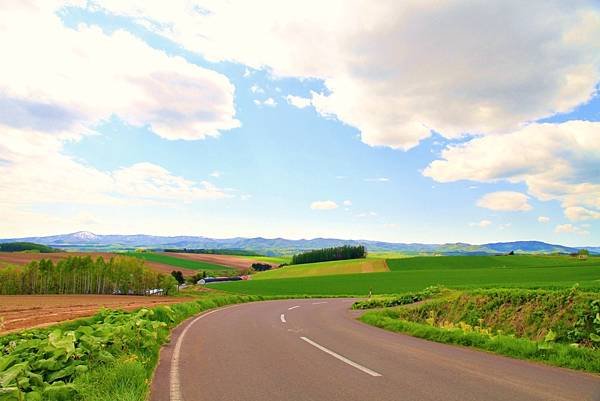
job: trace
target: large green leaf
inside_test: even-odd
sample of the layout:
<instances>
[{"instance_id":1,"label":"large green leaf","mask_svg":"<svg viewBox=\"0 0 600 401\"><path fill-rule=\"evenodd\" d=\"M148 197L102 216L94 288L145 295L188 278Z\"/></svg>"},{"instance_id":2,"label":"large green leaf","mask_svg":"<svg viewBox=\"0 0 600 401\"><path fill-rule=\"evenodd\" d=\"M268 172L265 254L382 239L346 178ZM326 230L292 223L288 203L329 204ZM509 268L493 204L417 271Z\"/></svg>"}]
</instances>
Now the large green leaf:
<instances>
[{"instance_id":1,"label":"large green leaf","mask_svg":"<svg viewBox=\"0 0 600 401\"><path fill-rule=\"evenodd\" d=\"M30 365L26 362L21 362L23 363L16 364L10 368L0 374L0 387L7 387L15 383L17 377L23 373Z\"/></svg>"},{"instance_id":2,"label":"large green leaf","mask_svg":"<svg viewBox=\"0 0 600 401\"><path fill-rule=\"evenodd\" d=\"M9 356L0 357L0 372L4 371L5 370L11 366L17 361L17 357L14 355L7 355Z\"/></svg>"}]
</instances>

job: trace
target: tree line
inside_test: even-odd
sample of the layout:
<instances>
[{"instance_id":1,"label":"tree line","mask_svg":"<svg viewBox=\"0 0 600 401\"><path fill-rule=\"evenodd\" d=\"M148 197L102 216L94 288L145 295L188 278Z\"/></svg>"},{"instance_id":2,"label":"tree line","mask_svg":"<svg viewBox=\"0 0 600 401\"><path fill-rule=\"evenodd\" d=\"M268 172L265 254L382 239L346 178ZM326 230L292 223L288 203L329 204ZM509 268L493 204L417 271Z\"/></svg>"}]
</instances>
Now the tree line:
<instances>
[{"instance_id":1,"label":"tree line","mask_svg":"<svg viewBox=\"0 0 600 401\"><path fill-rule=\"evenodd\" d=\"M164 252L173 253L181 253L204 254L216 254L223 255L246 256L264 256L256 252L250 250L238 249L201 249L179 248L168 248L163 250Z\"/></svg>"},{"instance_id":2,"label":"tree line","mask_svg":"<svg viewBox=\"0 0 600 401\"><path fill-rule=\"evenodd\" d=\"M366 248L362 245L354 246L345 245L343 246L320 249L304 252L293 256L291 264L299 264L320 262L361 258L365 258L367 254Z\"/></svg>"},{"instance_id":3,"label":"tree line","mask_svg":"<svg viewBox=\"0 0 600 401\"><path fill-rule=\"evenodd\" d=\"M27 265L22 267L17 266L0 269L0 294L5 295L30 294L118 294L145 295L149 289L163 289L163 293L167 294L176 289L177 282L172 276L155 272L144 266L144 261L130 257L116 256L107 261L100 257L94 260L89 256L82 257L74 256L56 262L46 259L31 262Z\"/></svg>"}]
</instances>

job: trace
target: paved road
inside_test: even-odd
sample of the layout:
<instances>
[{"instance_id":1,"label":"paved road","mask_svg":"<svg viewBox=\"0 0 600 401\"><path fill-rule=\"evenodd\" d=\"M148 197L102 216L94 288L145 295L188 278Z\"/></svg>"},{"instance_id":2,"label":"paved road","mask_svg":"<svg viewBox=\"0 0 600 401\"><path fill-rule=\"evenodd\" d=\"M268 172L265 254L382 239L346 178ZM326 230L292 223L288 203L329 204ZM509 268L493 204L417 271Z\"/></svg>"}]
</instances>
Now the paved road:
<instances>
[{"instance_id":1,"label":"paved road","mask_svg":"<svg viewBox=\"0 0 600 401\"><path fill-rule=\"evenodd\" d=\"M164 348L152 387L151 401L263 401L280 400L303 401L426 401L430 400L483 401L505 400L600 401L600 376L591 375L498 356L466 348L444 345L386 331L363 324L355 319L356 313L348 309L353 300L329 299L325 300L287 300L244 304L218 310L195 319L194 323L181 325L173 334L171 344Z\"/></svg>"}]
</instances>

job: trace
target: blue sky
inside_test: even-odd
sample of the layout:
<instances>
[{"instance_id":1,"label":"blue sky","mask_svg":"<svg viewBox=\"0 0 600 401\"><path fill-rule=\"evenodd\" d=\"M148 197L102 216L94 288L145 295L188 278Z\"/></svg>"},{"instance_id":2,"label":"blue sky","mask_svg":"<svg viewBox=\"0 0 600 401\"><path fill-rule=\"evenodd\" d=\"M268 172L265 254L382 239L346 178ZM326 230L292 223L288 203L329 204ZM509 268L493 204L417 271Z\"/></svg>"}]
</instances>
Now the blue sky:
<instances>
[{"instance_id":1,"label":"blue sky","mask_svg":"<svg viewBox=\"0 0 600 401\"><path fill-rule=\"evenodd\" d=\"M30 37L51 37L64 38L65 47L47 50L66 63L45 67L43 56L32 72L46 78L38 87L24 79L0 84L1 101L16 105L0 121L6 140L0 150L1 190L24 187L6 201L0 237L8 237L88 230L97 233L141 233L166 235L251 236L299 238L330 237L428 243L457 242L477 243L533 239L572 245L600 244L600 99L597 95L600 57L589 57L590 50L600 52L590 35L600 31L600 14L593 4L582 2L580 12L590 14L585 23L560 20L555 32L521 30L515 22L513 35L526 35L528 45L539 49L543 35L561 37L575 32L580 40L574 43L557 40L561 56L571 54L571 60L556 61L556 54L538 54L530 61L521 49L498 48L528 67L513 66L516 72L487 83L501 74L476 65L464 66L460 60L469 59L485 63L485 54L474 57L469 48L461 50L461 35L456 33L457 55L422 54L433 43L424 39L399 59L390 60L387 38L399 38L397 46L412 37L386 20L380 24L388 27L373 38L337 26L327 34L338 39L322 49L309 38L318 35L307 22L297 35L258 40L267 18L295 27L296 19L275 6L271 16L260 15L260 27L242 25L219 6L188 21L185 13L163 13L140 4L131 8L111 4L101 7L93 2L87 5L43 7L14 11L14 18L33 15L43 22ZM457 10L414 8L405 11L422 23L436 14L457 18ZM547 19L564 11L560 5L548 5ZM449 36L444 33L416 27L433 38ZM17 79L21 60L16 54L12 72ZM116 90L106 94L101 82L115 83ZM319 22L323 18L307 5L307 15ZM74 87L59 92L62 76ZM461 9L465 19L482 10ZM439 71L446 72L453 80L438 81ZM526 11L514 6L514 21ZM447 70L438 65L441 57L448 57ZM433 68L431 81L419 70ZM84 47L90 54L80 59L77 52ZM73 53L76 70L66 65Z\"/></svg>"}]
</instances>

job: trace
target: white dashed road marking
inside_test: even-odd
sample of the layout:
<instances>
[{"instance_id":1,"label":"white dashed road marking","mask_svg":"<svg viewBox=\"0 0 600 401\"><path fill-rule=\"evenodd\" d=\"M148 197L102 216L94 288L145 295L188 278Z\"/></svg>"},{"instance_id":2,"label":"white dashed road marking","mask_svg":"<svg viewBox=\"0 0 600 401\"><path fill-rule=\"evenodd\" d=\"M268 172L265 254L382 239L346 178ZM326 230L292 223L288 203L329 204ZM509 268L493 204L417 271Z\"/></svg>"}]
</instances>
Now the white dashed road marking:
<instances>
[{"instance_id":1,"label":"white dashed road marking","mask_svg":"<svg viewBox=\"0 0 600 401\"><path fill-rule=\"evenodd\" d=\"M374 377L381 377L382 375L372 370L352 361L345 357L338 354L305 337L300 337L301 339L324 352L345 363L361 371Z\"/></svg>"}]
</instances>

